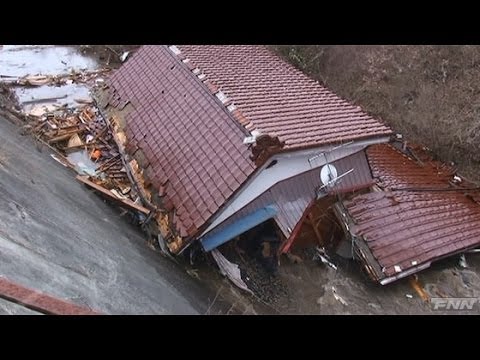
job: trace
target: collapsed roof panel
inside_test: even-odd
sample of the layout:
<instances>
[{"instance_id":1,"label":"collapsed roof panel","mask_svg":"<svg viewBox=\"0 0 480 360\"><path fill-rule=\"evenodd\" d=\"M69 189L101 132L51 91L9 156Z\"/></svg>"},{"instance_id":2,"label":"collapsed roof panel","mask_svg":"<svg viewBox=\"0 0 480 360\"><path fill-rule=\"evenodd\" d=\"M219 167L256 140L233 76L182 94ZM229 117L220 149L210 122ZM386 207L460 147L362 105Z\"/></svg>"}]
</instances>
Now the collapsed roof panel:
<instances>
[{"instance_id":1,"label":"collapsed roof panel","mask_svg":"<svg viewBox=\"0 0 480 360\"><path fill-rule=\"evenodd\" d=\"M376 182L381 190L356 196L344 204L353 224L350 232L367 246L372 258L366 260L372 268L382 269L374 276L384 283L407 274L413 270L433 261L480 245L480 204L473 199L479 196L479 190L469 190L473 187L466 184L456 184L453 180L454 172L444 165L431 161L417 161L391 146L383 144L371 146L367 151L368 159Z\"/></svg>"}]
</instances>

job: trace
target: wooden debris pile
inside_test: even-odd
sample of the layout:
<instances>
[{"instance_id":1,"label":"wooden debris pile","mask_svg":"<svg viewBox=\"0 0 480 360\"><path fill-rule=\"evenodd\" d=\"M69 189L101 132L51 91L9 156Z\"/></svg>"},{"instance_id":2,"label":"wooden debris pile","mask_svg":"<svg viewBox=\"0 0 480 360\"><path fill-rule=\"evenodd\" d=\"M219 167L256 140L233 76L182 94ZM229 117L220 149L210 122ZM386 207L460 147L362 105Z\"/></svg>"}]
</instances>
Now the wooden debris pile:
<instances>
[{"instance_id":1,"label":"wooden debris pile","mask_svg":"<svg viewBox=\"0 0 480 360\"><path fill-rule=\"evenodd\" d=\"M110 69L98 69L100 70L86 71L73 71L69 73L54 75L29 75L21 77L9 76L2 75L0 78L2 83L11 86L15 86L32 87L48 85L53 86L58 86L75 83L86 83L98 78L98 76L106 73L110 71ZM103 80L99 79L97 80L101 81Z\"/></svg>"},{"instance_id":2,"label":"wooden debris pile","mask_svg":"<svg viewBox=\"0 0 480 360\"><path fill-rule=\"evenodd\" d=\"M79 175L77 179L97 190L102 189L101 193L121 202L127 208L147 215L150 211L142 207L140 198L132 187L120 152L114 140L109 127L95 107L87 105L79 109L70 109L63 107L51 109L43 107L46 111L40 115L40 110L27 115L28 124L25 128L36 137L56 150L62 158L62 163L68 162L70 166L76 170Z\"/></svg>"}]
</instances>

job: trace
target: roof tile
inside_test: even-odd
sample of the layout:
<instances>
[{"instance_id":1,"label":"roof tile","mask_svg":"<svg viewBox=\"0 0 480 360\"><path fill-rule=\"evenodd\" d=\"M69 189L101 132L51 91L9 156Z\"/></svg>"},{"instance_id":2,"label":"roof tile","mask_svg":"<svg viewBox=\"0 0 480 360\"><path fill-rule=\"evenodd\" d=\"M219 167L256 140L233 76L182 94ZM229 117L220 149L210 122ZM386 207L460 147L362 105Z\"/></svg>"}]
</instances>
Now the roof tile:
<instances>
[{"instance_id":1,"label":"roof tile","mask_svg":"<svg viewBox=\"0 0 480 360\"><path fill-rule=\"evenodd\" d=\"M315 125L309 133L310 137L300 136L292 139L286 134L281 138L289 148L312 146L331 142L332 138L325 135L324 125L326 118L322 113L326 105L332 104L329 119L339 122L342 116L350 118L349 123L340 124L336 129L338 141L350 140L350 126L360 129L374 124L376 128L367 128L361 133L361 137L365 137L391 134L390 129L365 113L357 106L348 103L280 58L263 46L223 45L196 45L188 46L183 44L180 48L193 64L206 74L210 82L215 84L238 107L232 113L240 124L245 125L251 122L253 127L265 132L285 131L303 128L305 122L312 121ZM282 117L288 112L292 113L288 121Z\"/></svg>"},{"instance_id":2,"label":"roof tile","mask_svg":"<svg viewBox=\"0 0 480 360\"><path fill-rule=\"evenodd\" d=\"M107 80L111 90L111 105L122 105L129 100L135 109L126 116L127 127L126 132L132 149L140 145L144 151L147 161L162 169L154 172L156 178L151 180L156 185L168 179L170 183L165 196L169 208L181 209L180 228L190 236L202 226L199 219L205 222L240 186L255 169L255 164L250 160L251 150L242 143L247 132L239 123L279 136L286 141L286 149L320 145L326 143L391 133L389 129L354 106L347 103L278 57L262 46L185 46L178 46L181 52L180 56L175 55L165 46L143 46ZM231 114L212 92L219 89L237 108ZM198 67L208 80L202 83L191 69ZM201 205L181 208L189 199ZM181 224L188 219L193 219L194 227ZM180 60L186 58L191 60L185 64ZM202 191L202 187L209 187L208 191Z\"/></svg>"},{"instance_id":3,"label":"roof tile","mask_svg":"<svg viewBox=\"0 0 480 360\"><path fill-rule=\"evenodd\" d=\"M371 169L377 185L381 186L383 191L358 195L345 202L346 209L355 223L355 233L363 238L378 263L387 268L385 276L392 276L396 274L393 266L401 264L404 271L426 262L430 262L456 252L480 245L480 205L465 196L466 191L459 185L452 185L453 170L437 162L426 160L421 164L389 145L375 145L368 148L367 153ZM467 191L480 195L480 191Z\"/></svg>"},{"instance_id":4,"label":"roof tile","mask_svg":"<svg viewBox=\"0 0 480 360\"><path fill-rule=\"evenodd\" d=\"M231 158L232 154L228 154L223 144L231 142L232 133L236 143L228 149L233 153L239 153L240 162L231 166L249 169L249 175L255 168L248 157L249 151L242 143L244 134L224 109L220 107L217 99L205 89L205 85L192 75L186 64L181 63L165 46L143 46L118 70L108 80L110 87L115 90L111 103L118 104L127 101L140 105L126 116L127 127L126 132L131 143L130 150L141 145L147 161L162 169L155 169L153 183L160 185L168 179L170 183L166 190L165 199L167 209L177 208L178 228L191 237L204 223L237 188L223 186L220 199L212 197L209 191L204 191L205 183L215 183L211 176L217 171L226 171L222 158ZM217 159L218 169L212 166L212 158Z\"/></svg>"}]
</instances>

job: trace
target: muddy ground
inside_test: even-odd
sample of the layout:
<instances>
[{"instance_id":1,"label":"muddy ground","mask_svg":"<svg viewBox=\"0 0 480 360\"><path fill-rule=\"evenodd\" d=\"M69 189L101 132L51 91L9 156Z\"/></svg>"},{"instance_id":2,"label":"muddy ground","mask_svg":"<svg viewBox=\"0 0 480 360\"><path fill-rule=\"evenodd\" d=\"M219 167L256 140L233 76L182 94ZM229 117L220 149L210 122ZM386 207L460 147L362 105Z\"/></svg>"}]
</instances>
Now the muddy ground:
<instances>
[{"instance_id":1,"label":"muddy ground","mask_svg":"<svg viewBox=\"0 0 480 360\"><path fill-rule=\"evenodd\" d=\"M480 314L480 308L476 307L473 311L443 311L433 310L431 304L423 301L410 284L408 279L403 279L391 284L383 286L372 283L364 274L354 261L337 258L335 262L339 270L335 270L316 261L307 260L301 266L284 261L280 269L280 278L289 285L290 292L296 296L278 307L283 313L294 314L299 313L346 314ZM430 297L448 296L453 297L480 297L480 259L478 254L467 256L469 268L463 269L458 266L457 257L436 264L418 275L420 282ZM335 298L334 292L344 300L346 304Z\"/></svg>"},{"instance_id":2,"label":"muddy ground","mask_svg":"<svg viewBox=\"0 0 480 360\"><path fill-rule=\"evenodd\" d=\"M256 270L250 278L250 284L256 292L255 296L248 295L235 287L206 262L196 263L193 267L181 259L177 260L185 270L185 278L191 277L216 294L208 300L213 304L217 302L224 303L225 313L266 314L437 314L441 312L431 310L431 305L422 300L406 279L386 286L376 285L366 278L357 263L334 256L338 271L326 266L313 259L312 253L299 251L298 255L304 260L300 263L295 263L285 256L280 259L281 265L275 278L263 272L262 267L253 261L245 267ZM431 296L480 297L480 254L467 255L468 269L461 268L456 257L440 262L419 274L420 283ZM117 59L125 52L133 50L135 46L123 47L113 47L114 51L106 46L76 46L71 54L70 50L48 49L53 53L68 54L80 64L91 64L88 66L117 66L122 62ZM19 107L16 98L9 87L2 87L0 93L1 122L12 116L7 114ZM42 64L42 49L31 54L34 64ZM442 313L455 314L480 313L480 307L476 307L474 311L445 311ZM66 70L57 62L70 62L52 57L49 65L61 66L56 71ZM9 68L2 61L0 48L0 73L8 72ZM22 69L22 64L14 64L10 69ZM217 313L209 307L204 313ZM15 93L22 95L20 88ZM91 58L95 60L95 64L90 63ZM118 54L115 61L113 53ZM70 181L75 182L73 174ZM30 97L36 97L34 92ZM44 91L49 92L48 86Z\"/></svg>"},{"instance_id":3,"label":"muddy ground","mask_svg":"<svg viewBox=\"0 0 480 360\"><path fill-rule=\"evenodd\" d=\"M230 251L224 250L228 259L239 264L245 282L255 294L255 300L265 305L270 313L295 315L302 314L356 315L407 314L425 315L452 314L480 314L480 304L469 311L444 311L434 310L430 302L423 301L420 294L416 292L408 278L384 286L373 283L361 269L357 262L332 254L331 258L337 270L322 263L314 257L314 252L310 249L295 251L295 257L281 256L277 274L273 276L256 260L247 256L238 257ZM440 297L480 298L480 254L466 254L468 268L462 268L459 264L459 257L455 256L436 263L430 268L418 274L418 282L423 288L429 298Z\"/></svg>"}]
</instances>

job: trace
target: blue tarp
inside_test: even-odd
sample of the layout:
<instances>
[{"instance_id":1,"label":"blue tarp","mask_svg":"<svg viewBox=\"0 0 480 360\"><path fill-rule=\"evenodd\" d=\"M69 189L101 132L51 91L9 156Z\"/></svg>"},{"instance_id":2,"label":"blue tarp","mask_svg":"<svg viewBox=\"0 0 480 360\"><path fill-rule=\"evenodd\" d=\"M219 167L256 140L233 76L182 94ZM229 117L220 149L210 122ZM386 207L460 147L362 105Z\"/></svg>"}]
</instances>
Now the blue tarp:
<instances>
[{"instance_id":1,"label":"blue tarp","mask_svg":"<svg viewBox=\"0 0 480 360\"><path fill-rule=\"evenodd\" d=\"M249 214L222 229L223 230L217 231L213 230L212 234L208 234L200 240L205 251L210 251L225 243L239 235L249 230L271 218L273 218L277 213L277 208L273 205L268 205Z\"/></svg>"}]
</instances>

